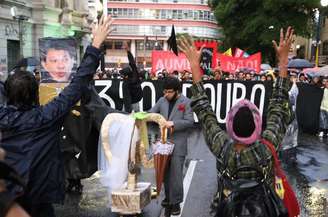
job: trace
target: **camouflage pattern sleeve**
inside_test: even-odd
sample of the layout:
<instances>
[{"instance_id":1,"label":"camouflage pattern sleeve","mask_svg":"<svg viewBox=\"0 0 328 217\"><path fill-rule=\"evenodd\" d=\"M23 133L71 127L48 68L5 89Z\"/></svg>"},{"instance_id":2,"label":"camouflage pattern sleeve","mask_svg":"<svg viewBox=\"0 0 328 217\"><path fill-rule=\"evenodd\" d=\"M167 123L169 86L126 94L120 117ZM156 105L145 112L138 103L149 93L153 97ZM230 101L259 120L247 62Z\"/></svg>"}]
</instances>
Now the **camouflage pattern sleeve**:
<instances>
[{"instance_id":1,"label":"camouflage pattern sleeve","mask_svg":"<svg viewBox=\"0 0 328 217\"><path fill-rule=\"evenodd\" d=\"M275 83L273 88L273 92L270 100L267 112L266 129L263 131L262 136L265 139L271 142L275 146L276 150L278 150L286 131L288 125L292 119L292 113L289 104L289 96L288 92L290 87L289 79L285 78L278 77Z\"/></svg>"},{"instance_id":2,"label":"camouflage pattern sleeve","mask_svg":"<svg viewBox=\"0 0 328 217\"><path fill-rule=\"evenodd\" d=\"M212 153L217 156L220 154L223 144L229 140L228 135L220 128L218 123L217 118L210 105L209 100L204 89L202 82L194 84L191 88L192 94L191 102L191 106L193 110L196 114L201 125L204 136L207 144Z\"/></svg>"}]
</instances>

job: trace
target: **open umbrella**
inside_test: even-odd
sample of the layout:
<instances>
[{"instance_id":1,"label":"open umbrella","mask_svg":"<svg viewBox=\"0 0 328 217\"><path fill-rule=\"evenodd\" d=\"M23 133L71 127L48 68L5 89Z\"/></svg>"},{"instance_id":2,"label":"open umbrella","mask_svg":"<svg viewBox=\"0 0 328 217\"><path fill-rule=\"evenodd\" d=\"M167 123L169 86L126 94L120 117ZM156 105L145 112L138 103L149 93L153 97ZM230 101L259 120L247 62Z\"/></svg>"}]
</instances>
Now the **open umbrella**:
<instances>
[{"instance_id":1,"label":"open umbrella","mask_svg":"<svg viewBox=\"0 0 328 217\"><path fill-rule=\"evenodd\" d=\"M321 67L317 73L315 74L318 76L328 77L328 64L327 66Z\"/></svg>"},{"instance_id":2,"label":"open umbrella","mask_svg":"<svg viewBox=\"0 0 328 217\"><path fill-rule=\"evenodd\" d=\"M295 68L299 69L308 68L313 68L314 65L307 60L303 59L293 59L291 60L290 60L288 64L288 68Z\"/></svg>"},{"instance_id":3,"label":"open umbrella","mask_svg":"<svg viewBox=\"0 0 328 217\"><path fill-rule=\"evenodd\" d=\"M318 71L322 68L316 67L312 68L306 68L301 71L304 73L309 73L309 72L313 73L320 72Z\"/></svg>"},{"instance_id":4,"label":"open umbrella","mask_svg":"<svg viewBox=\"0 0 328 217\"><path fill-rule=\"evenodd\" d=\"M302 69L302 73L306 74L308 76L313 77L311 78L321 76L319 75L318 74L318 73L320 69L319 67L315 67L313 68L307 68L303 70Z\"/></svg>"},{"instance_id":5,"label":"open umbrella","mask_svg":"<svg viewBox=\"0 0 328 217\"><path fill-rule=\"evenodd\" d=\"M40 66L40 62L37 58L33 57L26 57L28 58L23 58L19 60L12 70L13 71L22 67L26 68L24 70L28 71L32 73L34 73L34 70L38 67Z\"/></svg>"},{"instance_id":6,"label":"open umbrella","mask_svg":"<svg viewBox=\"0 0 328 217\"><path fill-rule=\"evenodd\" d=\"M261 64L261 70L264 71L268 70L272 70L272 67L268 64Z\"/></svg>"}]
</instances>

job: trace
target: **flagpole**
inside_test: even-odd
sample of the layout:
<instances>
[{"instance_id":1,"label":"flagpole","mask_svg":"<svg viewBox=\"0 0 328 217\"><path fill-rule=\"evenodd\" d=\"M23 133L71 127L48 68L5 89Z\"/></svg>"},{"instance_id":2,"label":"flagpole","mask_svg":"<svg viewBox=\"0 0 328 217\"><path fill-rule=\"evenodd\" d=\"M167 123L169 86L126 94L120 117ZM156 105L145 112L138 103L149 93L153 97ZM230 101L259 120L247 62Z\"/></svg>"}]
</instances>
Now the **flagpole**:
<instances>
[{"instance_id":1,"label":"flagpole","mask_svg":"<svg viewBox=\"0 0 328 217\"><path fill-rule=\"evenodd\" d=\"M146 66L146 35L144 35L144 53L143 57L144 55L143 61L144 69Z\"/></svg>"}]
</instances>

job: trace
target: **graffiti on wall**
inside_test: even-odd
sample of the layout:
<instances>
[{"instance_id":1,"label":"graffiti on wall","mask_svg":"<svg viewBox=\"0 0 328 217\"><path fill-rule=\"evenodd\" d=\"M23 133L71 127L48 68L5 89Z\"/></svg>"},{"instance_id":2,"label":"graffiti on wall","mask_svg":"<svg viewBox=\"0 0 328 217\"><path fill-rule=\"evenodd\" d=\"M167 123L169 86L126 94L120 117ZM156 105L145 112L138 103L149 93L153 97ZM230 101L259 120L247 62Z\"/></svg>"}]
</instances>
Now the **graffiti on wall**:
<instances>
[{"instance_id":1,"label":"graffiti on wall","mask_svg":"<svg viewBox=\"0 0 328 217\"><path fill-rule=\"evenodd\" d=\"M5 36L8 37L19 37L19 33L18 29L15 25L11 23L12 24L6 24L5 27Z\"/></svg>"}]
</instances>

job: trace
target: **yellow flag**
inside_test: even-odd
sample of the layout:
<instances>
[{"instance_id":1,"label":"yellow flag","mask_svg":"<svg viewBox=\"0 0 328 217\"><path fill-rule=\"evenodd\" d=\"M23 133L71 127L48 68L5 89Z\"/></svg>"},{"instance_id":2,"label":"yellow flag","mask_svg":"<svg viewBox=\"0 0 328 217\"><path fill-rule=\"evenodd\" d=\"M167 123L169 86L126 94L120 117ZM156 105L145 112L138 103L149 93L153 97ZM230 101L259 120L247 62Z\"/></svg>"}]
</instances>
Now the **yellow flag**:
<instances>
[{"instance_id":1,"label":"yellow flag","mask_svg":"<svg viewBox=\"0 0 328 217\"><path fill-rule=\"evenodd\" d=\"M224 55L228 56L232 56L232 50L230 47L228 50L224 52Z\"/></svg>"}]
</instances>

